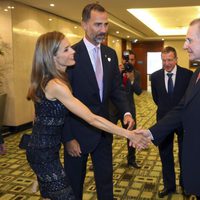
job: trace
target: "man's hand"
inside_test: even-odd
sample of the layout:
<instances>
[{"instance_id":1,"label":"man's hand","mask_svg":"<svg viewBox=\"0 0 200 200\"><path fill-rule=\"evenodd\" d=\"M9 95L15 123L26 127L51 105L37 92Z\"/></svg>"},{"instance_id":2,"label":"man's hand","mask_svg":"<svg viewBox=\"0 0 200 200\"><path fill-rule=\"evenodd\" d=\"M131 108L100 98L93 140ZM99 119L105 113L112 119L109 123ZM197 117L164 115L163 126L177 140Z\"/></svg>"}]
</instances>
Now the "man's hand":
<instances>
[{"instance_id":1,"label":"man's hand","mask_svg":"<svg viewBox=\"0 0 200 200\"><path fill-rule=\"evenodd\" d=\"M124 116L124 121L123 119L124 125L127 125L127 129L130 130L132 130L135 124L135 122L131 115L129 114L128 114Z\"/></svg>"},{"instance_id":2,"label":"man's hand","mask_svg":"<svg viewBox=\"0 0 200 200\"><path fill-rule=\"evenodd\" d=\"M138 150L140 150L144 149L148 147L151 141L150 137L149 136L145 130L133 130L131 134L130 134L128 138L129 138L130 142L129 141L129 145L134 147Z\"/></svg>"},{"instance_id":3,"label":"man's hand","mask_svg":"<svg viewBox=\"0 0 200 200\"><path fill-rule=\"evenodd\" d=\"M153 137L150 131L151 130L145 129L147 130L143 129L136 129L135 131L137 132L135 133L142 134L150 140L153 140Z\"/></svg>"},{"instance_id":4,"label":"man's hand","mask_svg":"<svg viewBox=\"0 0 200 200\"><path fill-rule=\"evenodd\" d=\"M134 77L134 72L133 71L131 72L127 72L126 74L128 79L132 82L134 82L135 76Z\"/></svg>"},{"instance_id":5,"label":"man's hand","mask_svg":"<svg viewBox=\"0 0 200 200\"><path fill-rule=\"evenodd\" d=\"M82 152L81 151L80 146L77 140L74 139L68 142L66 142L65 147L69 155L71 155L73 157L80 157Z\"/></svg>"}]
</instances>

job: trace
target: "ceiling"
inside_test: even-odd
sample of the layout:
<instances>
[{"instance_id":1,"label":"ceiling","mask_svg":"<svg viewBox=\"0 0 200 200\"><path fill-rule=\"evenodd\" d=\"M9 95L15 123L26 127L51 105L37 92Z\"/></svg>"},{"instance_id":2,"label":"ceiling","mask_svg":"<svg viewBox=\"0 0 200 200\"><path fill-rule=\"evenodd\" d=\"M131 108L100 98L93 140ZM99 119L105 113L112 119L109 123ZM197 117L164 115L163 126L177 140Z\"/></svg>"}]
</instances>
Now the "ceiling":
<instances>
[{"instance_id":1,"label":"ceiling","mask_svg":"<svg viewBox=\"0 0 200 200\"><path fill-rule=\"evenodd\" d=\"M156 19L160 22L162 27L168 27L181 28L187 26L191 20L195 18L200 17L200 8L199 10L194 6L200 6L200 0L99 0L98 2L106 9L109 14L109 34L117 36L121 38L127 39L127 36L130 36L129 40L133 41L134 39L143 40L161 40L162 38L166 40L170 39L183 39L185 36L185 34L181 35L158 35L156 32L156 28L152 26L150 30L150 28L128 12L127 9L133 8L137 9L141 8L146 9L153 14ZM87 0L15 0L16 2L20 2L55 14L71 20L80 24L81 18L81 13L84 6L89 3L93 3L95 1ZM49 7L50 3L56 4L54 7ZM120 31L117 35L116 31Z\"/></svg>"}]
</instances>

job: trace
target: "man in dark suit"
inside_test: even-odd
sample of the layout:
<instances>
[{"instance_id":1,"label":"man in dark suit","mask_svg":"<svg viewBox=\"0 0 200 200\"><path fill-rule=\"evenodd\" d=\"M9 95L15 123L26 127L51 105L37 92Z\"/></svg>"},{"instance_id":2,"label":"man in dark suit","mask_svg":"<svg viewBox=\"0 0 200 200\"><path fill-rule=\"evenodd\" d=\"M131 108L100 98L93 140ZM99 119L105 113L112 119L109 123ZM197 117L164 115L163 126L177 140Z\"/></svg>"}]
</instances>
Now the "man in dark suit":
<instances>
[{"instance_id":1,"label":"man in dark suit","mask_svg":"<svg viewBox=\"0 0 200 200\"><path fill-rule=\"evenodd\" d=\"M73 95L89 107L92 112L108 119L108 103L110 98L116 104L124 118L125 124L128 124L128 129L133 129L134 121L129 111L130 110L125 93L121 87L121 82L116 52L112 49L101 44L105 37L108 29L108 15L104 8L97 3L87 5L83 10L82 15L82 26L85 31L85 38L73 46L76 52L75 57L76 63L75 67L68 70L69 79L72 87ZM83 186L86 173L86 166L89 153L90 153L94 169L94 175L97 192L97 196L99 200L113 200L113 185L112 178L113 174L112 165L112 136L105 133L87 124L81 119L71 115L66 121L64 129L63 139L65 143L65 149L64 166L75 195L78 200L82 200L83 190Z\"/></svg>"},{"instance_id":2,"label":"man in dark suit","mask_svg":"<svg viewBox=\"0 0 200 200\"><path fill-rule=\"evenodd\" d=\"M173 47L167 46L162 51L161 56L163 68L151 74L151 86L153 99L157 107L157 121L161 120L173 107L177 105L183 96L188 86L190 79L192 75L192 71L181 67L177 65L177 55L176 51ZM161 160L162 166L162 171L164 187L158 194L159 197L162 198L168 194L176 191L176 179L174 165L173 147L174 139L174 133L178 134L177 135L178 145L179 152L178 153L180 168L180 178L179 182L181 187L183 188L182 180L182 176L181 159L182 151L183 131L182 126L176 128L167 136L163 142L159 144L159 152ZM172 91L170 91L170 81L172 81Z\"/></svg>"},{"instance_id":3,"label":"man in dark suit","mask_svg":"<svg viewBox=\"0 0 200 200\"><path fill-rule=\"evenodd\" d=\"M123 69L119 71L121 71L122 78L123 84L124 89L125 89L129 104L131 109L131 113L133 118L135 122L134 129L136 129L136 111L134 98L134 94L139 95L142 93L141 84L141 77L140 72L135 69L134 66L136 61L136 57L135 53L131 50L125 50L124 53L122 60L123 58ZM128 148L127 160L128 166L131 167L138 169L142 167L136 163L136 149L133 147L129 145L129 141L127 138L127 150ZM118 120L120 120L122 125L124 128L126 127L123 122L123 118L121 118L121 116L117 108L110 101L109 110L110 119L113 123L117 124ZM120 64L119 69L121 66Z\"/></svg>"},{"instance_id":4,"label":"man in dark suit","mask_svg":"<svg viewBox=\"0 0 200 200\"><path fill-rule=\"evenodd\" d=\"M200 162L199 158L200 152L200 133L199 129L200 101L200 68L198 67L191 79L188 87L184 96L179 104L174 108L161 120L155 125L148 130L138 131L150 137L155 145L159 145L174 129L178 127L182 124L184 132L183 142L182 157L182 171L183 185L186 192L190 194L196 195L197 200L200 200ZM184 45L184 49L188 51L190 61L200 61L200 18L191 21L187 34L186 39Z\"/></svg>"}]
</instances>

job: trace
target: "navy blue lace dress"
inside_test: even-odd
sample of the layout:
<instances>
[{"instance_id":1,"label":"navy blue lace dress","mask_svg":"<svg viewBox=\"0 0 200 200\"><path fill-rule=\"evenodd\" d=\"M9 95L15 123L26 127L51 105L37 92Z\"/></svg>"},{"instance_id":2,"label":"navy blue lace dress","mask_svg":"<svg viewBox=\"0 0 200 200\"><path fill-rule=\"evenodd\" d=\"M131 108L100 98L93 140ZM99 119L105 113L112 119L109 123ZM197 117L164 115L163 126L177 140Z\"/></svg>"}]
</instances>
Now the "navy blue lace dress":
<instances>
[{"instance_id":1,"label":"navy blue lace dress","mask_svg":"<svg viewBox=\"0 0 200 200\"><path fill-rule=\"evenodd\" d=\"M30 141L26 150L27 159L32 169L37 176L38 181L41 194L43 198L49 198L52 200L75 200L72 190L70 186L62 165L60 161L59 152L61 145L61 133L63 126L64 122L64 118L68 111L63 104L58 101L51 101L45 98L43 98L40 103L35 103L35 112L36 116L34 122L33 129Z\"/></svg>"}]
</instances>

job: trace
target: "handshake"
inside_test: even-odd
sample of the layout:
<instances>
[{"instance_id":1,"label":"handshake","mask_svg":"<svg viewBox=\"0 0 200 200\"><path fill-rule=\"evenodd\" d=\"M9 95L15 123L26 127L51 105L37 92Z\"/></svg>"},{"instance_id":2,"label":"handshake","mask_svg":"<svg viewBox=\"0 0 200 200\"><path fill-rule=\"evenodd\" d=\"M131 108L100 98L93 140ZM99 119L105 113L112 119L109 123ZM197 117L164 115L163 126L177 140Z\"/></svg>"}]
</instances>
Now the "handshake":
<instances>
[{"instance_id":1,"label":"handshake","mask_svg":"<svg viewBox=\"0 0 200 200\"><path fill-rule=\"evenodd\" d=\"M137 129L135 130L129 131L129 133L127 137L130 140L129 145L134 147L135 148L140 151L140 150L145 149L147 148L153 139L151 132L149 130L141 129Z\"/></svg>"}]
</instances>

